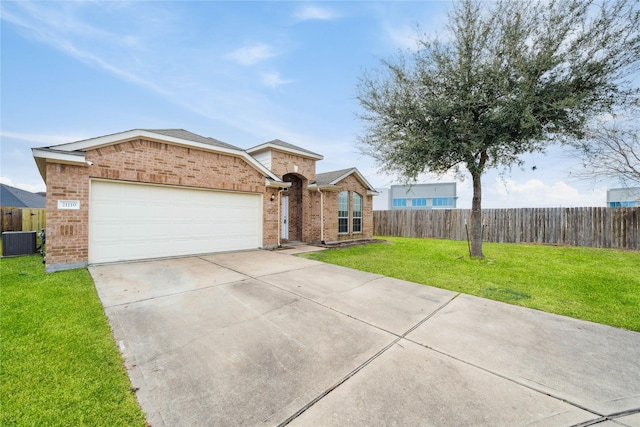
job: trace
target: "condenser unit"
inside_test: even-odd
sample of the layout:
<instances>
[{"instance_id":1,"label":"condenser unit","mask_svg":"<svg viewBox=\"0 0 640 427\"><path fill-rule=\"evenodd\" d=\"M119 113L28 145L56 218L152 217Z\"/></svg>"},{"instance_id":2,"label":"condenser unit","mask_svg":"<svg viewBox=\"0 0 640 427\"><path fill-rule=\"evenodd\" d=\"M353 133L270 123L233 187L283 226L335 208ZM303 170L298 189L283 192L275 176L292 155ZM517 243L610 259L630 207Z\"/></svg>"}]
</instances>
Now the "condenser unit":
<instances>
[{"instance_id":1,"label":"condenser unit","mask_svg":"<svg viewBox=\"0 0 640 427\"><path fill-rule=\"evenodd\" d=\"M2 232L2 256L11 256L32 254L36 253L36 231L28 231L24 232Z\"/></svg>"}]
</instances>

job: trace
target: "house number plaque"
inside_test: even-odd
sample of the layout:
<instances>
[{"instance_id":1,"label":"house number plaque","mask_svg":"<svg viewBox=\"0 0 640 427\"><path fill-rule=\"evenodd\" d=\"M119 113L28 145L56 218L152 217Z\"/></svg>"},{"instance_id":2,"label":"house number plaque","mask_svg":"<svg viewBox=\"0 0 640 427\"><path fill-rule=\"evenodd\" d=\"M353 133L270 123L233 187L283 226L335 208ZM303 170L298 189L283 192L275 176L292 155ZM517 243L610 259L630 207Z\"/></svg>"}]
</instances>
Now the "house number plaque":
<instances>
[{"instance_id":1,"label":"house number plaque","mask_svg":"<svg viewBox=\"0 0 640 427\"><path fill-rule=\"evenodd\" d=\"M58 200L57 205L58 209L63 210L79 210L80 208L80 201L78 200Z\"/></svg>"}]
</instances>

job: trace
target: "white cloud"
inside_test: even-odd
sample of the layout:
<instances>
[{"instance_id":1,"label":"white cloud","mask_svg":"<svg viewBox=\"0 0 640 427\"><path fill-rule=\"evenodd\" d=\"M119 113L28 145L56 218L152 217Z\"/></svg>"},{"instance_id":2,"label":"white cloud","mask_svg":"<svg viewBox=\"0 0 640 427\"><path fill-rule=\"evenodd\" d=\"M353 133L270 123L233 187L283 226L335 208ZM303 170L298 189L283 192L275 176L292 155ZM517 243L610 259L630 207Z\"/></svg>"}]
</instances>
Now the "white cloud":
<instances>
[{"instance_id":1,"label":"white cloud","mask_svg":"<svg viewBox=\"0 0 640 427\"><path fill-rule=\"evenodd\" d=\"M5 138L9 138L36 144L40 146L47 146L78 141L86 138L82 136L74 135L39 134L23 133L0 130L0 137Z\"/></svg>"},{"instance_id":2,"label":"white cloud","mask_svg":"<svg viewBox=\"0 0 640 427\"><path fill-rule=\"evenodd\" d=\"M507 179L499 176L497 171L490 171L482 178L482 208L490 209L507 208L521 208L601 206L605 206L606 200L606 186L594 188L584 182L568 183L559 178L551 183L536 179ZM452 171L441 176L427 173L419 175L417 183L456 182L457 186L457 208L470 210L473 196L472 180L467 173L463 173L463 179L458 178ZM375 177L376 169L372 167L368 169L364 168L378 187L388 187L392 184L402 184L396 177L387 177L381 180L381 176Z\"/></svg>"},{"instance_id":3,"label":"white cloud","mask_svg":"<svg viewBox=\"0 0 640 427\"><path fill-rule=\"evenodd\" d=\"M269 45L262 43L252 45L246 46L237 49L227 54L226 57L243 65L253 65L277 55Z\"/></svg>"},{"instance_id":4,"label":"white cloud","mask_svg":"<svg viewBox=\"0 0 640 427\"><path fill-rule=\"evenodd\" d=\"M288 80L284 79L280 76L279 72L273 71L275 72L270 72L262 73L262 81L264 85L271 88L275 88L283 85L288 84L293 82L293 80Z\"/></svg>"},{"instance_id":5,"label":"white cloud","mask_svg":"<svg viewBox=\"0 0 640 427\"><path fill-rule=\"evenodd\" d=\"M380 43L394 49L409 50L414 51L419 48L418 40L432 40L436 38L443 42L451 41L451 33L447 30L448 20L447 7L443 7L443 2L407 2L411 5L420 3L420 7L413 8L400 1L400 8L397 2L375 2L373 8L380 21L380 28L379 35ZM407 13L407 10L412 10L412 13Z\"/></svg>"},{"instance_id":6,"label":"white cloud","mask_svg":"<svg viewBox=\"0 0 640 427\"><path fill-rule=\"evenodd\" d=\"M331 20L337 18L337 14L333 11L329 9L316 6L305 6L305 7L298 9L295 14L295 18L302 21L313 20Z\"/></svg>"},{"instance_id":7,"label":"white cloud","mask_svg":"<svg viewBox=\"0 0 640 427\"><path fill-rule=\"evenodd\" d=\"M211 120L218 120L231 127L257 135L267 134L274 122L279 122L278 127L285 127L283 118L285 114L273 112L282 110L256 87L237 83L244 77L247 82L254 82L271 88L291 82L274 73L266 73L257 79L242 75L236 64L254 65L279 55L275 48L263 42L245 45L225 54L225 44L210 43L199 39L190 44L184 42L186 21L181 13L173 13L161 3L157 8L153 2L127 3L124 7L136 9L126 14L119 10L104 10L116 7L109 3L62 3L34 2L0 2L2 20L16 26L29 38L50 46L79 61L104 71L121 80L128 81L156 93L171 102ZM30 135L24 133L5 136L30 142L41 146L74 141L82 138L59 138L43 135ZM113 26L105 26L85 13L95 11L95 7L100 7L106 18L111 13L119 16ZM146 25L125 25L141 18ZM220 57L231 59L230 63L225 65L219 61Z\"/></svg>"},{"instance_id":8,"label":"white cloud","mask_svg":"<svg viewBox=\"0 0 640 427\"><path fill-rule=\"evenodd\" d=\"M417 50L418 46L417 39L418 41L418 34L415 26L406 25L398 26L393 26L385 23L384 28L385 37L391 41L394 46L401 49Z\"/></svg>"},{"instance_id":9,"label":"white cloud","mask_svg":"<svg viewBox=\"0 0 640 427\"><path fill-rule=\"evenodd\" d=\"M7 185L27 191L35 193L38 192L42 192L46 191L46 187L44 183L35 185L22 183L14 183L12 179L4 176L0 176L0 183Z\"/></svg>"},{"instance_id":10,"label":"white cloud","mask_svg":"<svg viewBox=\"0 0 640 427\"><path fill-rule=\"evenodd\" d=\"M2 19L7 21L26 31L30 36L63 52L87 64L98 67L123 79L146 87L162 95L168 95L167 91L149 79L116 64L114 58L107 59L94 52L100 52L100 46L121 46L120 52L131 53L130 49L139 43L136 36L130 34L122 36L116 32L109 32L91 25L76 18L75 14L82 6L78 3L64 3L64 7L57 7L63 3L57 2L55 8L45 3L16 2L17 9L11 11L2 7ZM82 48L81 44L87 44L86 48Z\"/></svg>"},{"instance_id":11,"label":"white cloud","mask_svg":"<svg viewBox=\"0 0 640 427\"><path fill-rule=\"evenodd\" d=\"M606 199L606 187L589 190L582 190L563 181L559 181L549 184L537 179L532 179L522 182L518 182L512 179L504 179L497 178L483 190L483 207L501 208L514 207L568 207L591 206L604 206Z\"/></svg>"}]
</instances>

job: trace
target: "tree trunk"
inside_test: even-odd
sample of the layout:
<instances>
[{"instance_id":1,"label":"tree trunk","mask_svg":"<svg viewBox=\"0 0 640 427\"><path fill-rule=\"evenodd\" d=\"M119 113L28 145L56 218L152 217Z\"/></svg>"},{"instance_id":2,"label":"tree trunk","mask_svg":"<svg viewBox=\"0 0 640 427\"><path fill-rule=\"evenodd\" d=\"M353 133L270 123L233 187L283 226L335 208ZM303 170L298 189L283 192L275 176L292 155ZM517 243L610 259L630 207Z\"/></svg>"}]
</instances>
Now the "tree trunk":
<instances>
[{"instance_id":1,"label":"tree trunk","mask_svg":"<svg viewBox=\"0 0 640 427\"><path fill-rule=\"evenodd\" d=\"M471 238L471 246L470 253L471 257L483 258L484 256L482 250L482 240L483 226L482 222L481 199L482 195L481 182L481 172L472 172L473 190L472 207L470 220Z\"/></svg>"}]
</instances>

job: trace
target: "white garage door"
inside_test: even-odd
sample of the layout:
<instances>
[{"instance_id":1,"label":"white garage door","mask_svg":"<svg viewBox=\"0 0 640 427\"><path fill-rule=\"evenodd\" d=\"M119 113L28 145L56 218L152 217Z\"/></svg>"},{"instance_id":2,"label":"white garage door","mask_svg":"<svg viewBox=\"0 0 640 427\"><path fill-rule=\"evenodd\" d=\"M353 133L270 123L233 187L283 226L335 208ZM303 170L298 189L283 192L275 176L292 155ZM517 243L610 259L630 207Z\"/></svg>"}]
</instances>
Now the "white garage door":
<instances>
[{"instance_id":1,"label":"white garage door","mask_svg":"<svg viewBox=\"0 0 640 427\"><path fill-rule=\"evenodd\" d=\"M174 256L256 248L262 246L262 195L160 186L100 181L92 181L89 210L89 263L98 263Z\"/></svg>"}]
</instances>

